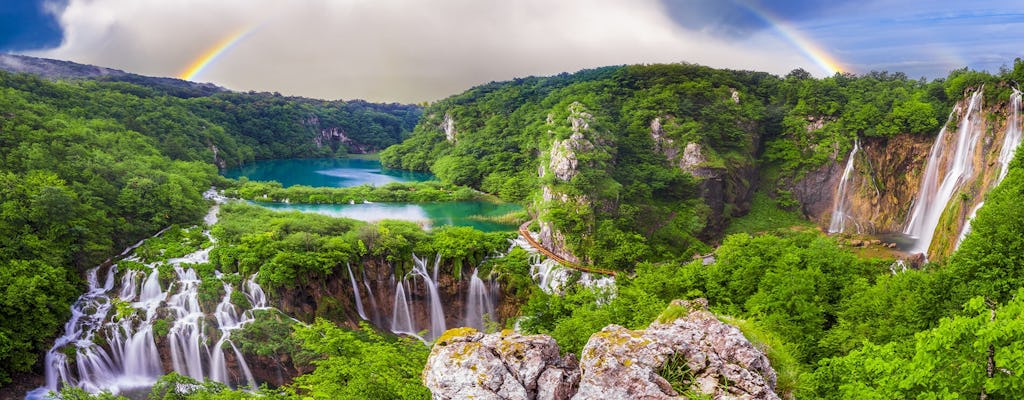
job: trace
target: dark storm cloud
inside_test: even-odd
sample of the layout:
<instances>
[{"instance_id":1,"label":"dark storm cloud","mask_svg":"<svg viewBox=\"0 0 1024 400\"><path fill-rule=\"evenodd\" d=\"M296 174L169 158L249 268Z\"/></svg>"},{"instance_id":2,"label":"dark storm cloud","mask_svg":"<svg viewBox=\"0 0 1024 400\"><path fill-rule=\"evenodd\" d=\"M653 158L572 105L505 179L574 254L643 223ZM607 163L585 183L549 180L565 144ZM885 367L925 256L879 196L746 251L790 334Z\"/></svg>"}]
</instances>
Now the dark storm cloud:
<instances>
[{"instance_id":1,"label":"dark storm cloud","mask_svg":"<svg viewBox=\"0 0 1024 400\"><path fill-rule=\"evenodd\" d=\"M771 23L759 13L766 12L776 18L794 22L835 14L854 1L852 0L836 0L832 1L810 0L759 1L755 0L661 0L672 20L685 29L700 31L735 38L743 38L769 27Z\"/></svg>"},{"instance_id":2,"label":"dark storm cloud","mask_svg":"<svg viewBox=\"0 0 1024 400\"><path fill-rule=\"evenodd\" d=\"M10 0L0 2L0 52L4 52L54 47L60 44L63 36L61 27L58 22L57 17L59 9L63 7L65 2Z\"/></svg>"}]
</instances>

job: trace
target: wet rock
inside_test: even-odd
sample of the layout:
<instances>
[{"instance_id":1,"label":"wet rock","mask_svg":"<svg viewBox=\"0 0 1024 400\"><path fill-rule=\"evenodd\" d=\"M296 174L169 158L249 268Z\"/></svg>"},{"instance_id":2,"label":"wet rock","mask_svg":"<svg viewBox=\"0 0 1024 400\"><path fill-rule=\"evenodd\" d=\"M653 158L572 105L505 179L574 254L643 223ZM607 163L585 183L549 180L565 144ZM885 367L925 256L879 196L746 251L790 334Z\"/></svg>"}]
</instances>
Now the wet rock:
<instances>
[{"instance_id":1,"label":"wet rock","mask_svg":"<svg viewBox=\"0 0 1024 400\"><path fill-rule=\"evenodd\" d=\"M423 383L432 391L434 400L461 399L517 399L560 400L569 399L576 390L580 375L575 358L571 355L560 357L558 346L551 337L544 335L526 336L510 331L492 334L485 334L471 328L457 328L448 331L440 337L432 350L422 376Z\"/></svg>"}]
</instances>

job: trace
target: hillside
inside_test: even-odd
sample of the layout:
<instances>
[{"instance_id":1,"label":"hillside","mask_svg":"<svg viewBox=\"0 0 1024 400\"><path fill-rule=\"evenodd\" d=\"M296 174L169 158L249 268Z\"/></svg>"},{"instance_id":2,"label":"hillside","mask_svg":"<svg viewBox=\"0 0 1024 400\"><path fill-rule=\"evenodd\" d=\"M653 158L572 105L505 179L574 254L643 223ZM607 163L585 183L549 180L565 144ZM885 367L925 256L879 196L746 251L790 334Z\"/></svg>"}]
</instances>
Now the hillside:
<instances>
[{"instance_id":1,"label":"hillside","mask_svg":"<svg viewBox=\"0 0 1024 400\"><path fill-rule=\"evenodd\" d=\"M607 375L575 369L575 360L613 372L664 396L736 392L737 381L685 359L686 345L661 347L636 363L628 351L687 335L703 339L708 327L661 335L670 326L711 326L751 352L766 383L743 391L787 398L937 398L947 395L1021 398L1022 312L1024 217L1018 210L1024 194L1024 153L1018 152L1021 100L1014 82L1024 81L1024 60L996 75L962 69L930 82L884 72L814 78L801 69L782 76L685 64L617 66L482 85L425 107L304 99L273 94L220 92L180 97L157 85L90 79L54 80L0 71L0 328L0 384L41 378L46 371L68 399L116 398L90 385L144 375L151 398L424 398L431 395L420 381L497 382L505 375L473 369L461 358L486 343L498 352L479 352L490 364L517 372L527 353L518 343L540 343L554 378L584 382L563 394L600 392ZM444 182L385 187L403 192L402 198L438 199L427 188L483 197L489 194L526 206L532 221L523 228L568 264L615 270L614 278L569 269L531 249L515 232L484 232L463 226L428 229L409 221L366 222L299 212L280 213L240 202L215 205L201 194L210 189L248 188L216 174L219 168L259 159L340 155L384 149L380 157L385 166L433 173ZM928 204L938 232L917 256L883 245L879 235L902 230L914 204ZM700 324L689 324L681 304L698 304ZM63 335L76 341L53 343L70 315L79 316ZM529 394L539 368L535 378L515 377ZM253 382L272 386L251 391L237 390ZM833 221L850 223L828 236Z\"/></svg>"}]
</instances>

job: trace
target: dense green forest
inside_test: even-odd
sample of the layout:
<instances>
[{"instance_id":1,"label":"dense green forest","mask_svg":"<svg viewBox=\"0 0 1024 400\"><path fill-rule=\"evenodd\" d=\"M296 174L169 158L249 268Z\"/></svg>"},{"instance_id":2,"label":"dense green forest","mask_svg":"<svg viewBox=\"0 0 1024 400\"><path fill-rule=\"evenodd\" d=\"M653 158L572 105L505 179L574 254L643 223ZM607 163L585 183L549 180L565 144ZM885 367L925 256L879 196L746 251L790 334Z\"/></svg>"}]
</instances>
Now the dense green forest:
<instances>
[{"instance_id":1,"label":"dense green forest","mask_svg":"<svg viewBox=\"0 0 1024 400\"><path fill-rule=\"evenodd\" d=\"M213 233L218 240L207 267L256 277L269 292L281 293L342 278L346 264L375 263L408 269L411 254L440 254L450 275L484 263L522 307L519 325L525 332L552 334L565 352L579 353L591 334L612 323L640 329L655 319L672 299L706 297L712 310L763 346L780 376L778 392L798 398L890 398L1021 397L1022 315L1024 216L1017 211L1024 194L1024 154L1017 155L1003 184L990 192L960 250L943 262L901 272L890 270L892 261L858 257L818 231L801 227L794 200L780 185L848 152L855 138L903 134L934 135L964 91L986 85L986 102L1006 102L1013 82L1024 81L1024 61L995 75L963 69L931 83L888 72L815 78L800 69L782 77L756 72L720 70L687 64L613 67L484 85L428 106L409 137L409 128L419 117L418 108L292 99L269 94L222 94L176 97L145 86L106 82L54 83L23 75L0 74L0 185L0 297L0 382L32 368L68 315L68 305L81 291L81 271L166 226L195 224L208 206L200 194L214 184L245 197L299 198L313 202L345 202L355 196L407 196L402 200L452 200L474 193L465 186L520 203L565 234L567 249L594 265L620 270L615 292L572 286L562 294L546 294L531 282L526 253L518 249L502 258L489 257L508 248L509 233L485 233L467 228L441 228L428 232L413 223L389 221L373 224L299 213L276 213L243 204L225 204ZM154 387L150 398L429 398L418 380L428 348L369 328L347 329L334 325L352 311L326 305L302 317L309 326L265 313L240 333L239 346L260 355L287 354L313 371L280 388L264 388L252 393L169 374ZM371 148L390 146L380 157L387 167L434 172L443 182L390 187L331 190L228 181L218 177L211 143L227 165L263 158L337 154L345 148L315 145L313 126L337 126ZM553 147L575 142L575 172L566 180L553 173ZM708 176L722 181L721 205L709 202ZM687 142L700 145L698 163L683 168ZM115 398L66 389L64 399ZM714 249L715 262L706 266L691 255Z\"/></svg>"},{"instance_id":2,"label":"dense green forest","mask_svg":"<svg viewBox=\"0 0 1024 400\"><path fill-rule=\"evenodd\" d=\"M209 205L200 194L215 184L225 186L215 164L232 165L256 159L344 155L348 149L339 142L324 141L321 147L314 140L318 129L336 128L347 133L354 143L372 151L399 142L419 117L418 106L311 100L263 93L216 93L207 97L122 82L88 81L51 82L31 75L0 72L0 251L0 374L0 385L8 382L12 373L28 371L36 363L69 314L69 304L82 292L82 272L144 238L172 224L193 224L201 219Z\"/></svg>"},{"instance_id":3,"label":"dense green forest","mask_svg":"<svg viewBox=\"0 0 1024 400\"><path fill-rule=\"evenodd\" d=\"M419 119L420 108L414 105L369 103L362 101L327 101L285 96L275 93L255 93L216 92L206 96L196 96L192 93L183 94L160 86L152 87L114 81L81 80L52 82L27 74L13 74L0 71L0 86L8 89L9 96L18 96L33 104L45 105L59 112L82 119L106 119L148 137L152 145L165 155L176 160L213 162L222 167L234 166L260 159L331 157L354 153L379 150L402 141Z\"/></svg>"}]
</instances>

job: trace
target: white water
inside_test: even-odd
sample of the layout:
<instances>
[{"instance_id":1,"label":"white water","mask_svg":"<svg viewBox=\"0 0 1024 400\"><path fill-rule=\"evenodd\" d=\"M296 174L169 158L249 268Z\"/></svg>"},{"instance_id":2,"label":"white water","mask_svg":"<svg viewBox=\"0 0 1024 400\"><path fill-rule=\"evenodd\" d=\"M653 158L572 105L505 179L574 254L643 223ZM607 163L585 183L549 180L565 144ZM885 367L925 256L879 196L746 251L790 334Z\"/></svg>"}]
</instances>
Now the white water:
<instances>
[{"instance_id":1,"label":"white water","mask_svg":"<svg viewBox=\"0 0 1024 400\"><path fill-rule=\"evenodd\" d=\"M853 148L849 156L841 179L836 192L833 204L833 211L829 228L829 233L842 233L845 229L845 222L848 217L846 207L847 188L850 177L853 173L855 156L859 149L859 142L855 139Z\"/></svg>"},{"instance_id":2,"label":"white water","mask_svg":"<svg viewBox=\"0 0 1024 400\"><path fill-rule=\"evenodd\" d=\"M360 292L351 268L351 265L347 263L347 267L350 278L352 290L353 290L358 313L360 317L364 320L369 320L364 310L363 305L360 294Z\"/></svg>"},{"instance_id":3,"label":"white water","mask_svg":"<svg viewBox=\"0 0 1024 400\"><path fill-rule=\"evenodd\" d=\"M1008 121L1004 139L998 159L1001 168L996 185L1004 179L1008 171L1008 166L1014 157L1016 150L1022 142L1022 122L1020 113L1021 111L1022 95L1020 91L1014 89L1010 102L1011 114Z\"/></svg>"},{"instance_id":4,"label":"white water","mask_svg":"<svg viewBox=\"0 0 1024 400\"><path fill-rule=\"evenodd\" d=\"M469 290L467 295L463 325L481 330L485 329L485 322L492 321L496 321L495 304L493 297L484 281L478 277L478 269L474 269L470 282Z\"/></svg>"},{"instance_id":5,"label":"white water","mask_svg":"<svg viewBox=\"0 0 1024 400\"><path fill-rule=\"evenodd\" d=\"M1021 106L1022 95L1020 91L1014 89L1010 99L1010 114L1006 123L1007 124L1003 142L1001 146L999 155L997 160L1000 165L1000 171L995 181L991 183L992 187L998 186L1008 173L1009 164L1013 159L1017 149L1020 145L1022 141L1022 135ZM971 231L971 223L979 210L985 202L981 202L972 209L972 210L962 229L956 244L956 249Z\"/></svg>"},{"instance_id":6,"label":"white water","mask_svg":"<svg viewBox=\"0 0 1024 400\"><path fill-rule=\"evenodd\" d=\"M241 312L229 301L234 287L224 284L226 293L213 312L203 312L198 301L199 278L190 264L207 263L210 248L205 248L179 258L168 260L174 271L174 279L167 289L161 288L157 263L146 265L146 270L128 270L121 276L121 289L114 291L116 264L107 269L104 282L99 283L100 266L87 272L88 291L72 304L72 316L65 326L63 335L57 339L45 357L46 385L28 393L27 399L42 399L49 390L58 390L61 385L75 385L92 392L106 390L117 393L130 388L142 388L150 386L163 374L162 361L156 345L154 327L158 320L171 321L166 340L170 344L171 362L175 371L201 380L207 378L234 386L257 384L243 356L230 340L230 333L253 320L252 309ZM251 278L245 281L244 293L255 309L267 308L263 290ZM231 346L237 360L238 371L234 374L229 371L223 349ZM215 223L219 206L214 206L204 220L209 224ZM118 301L127 305L119 307L124 311L131 311L128 315L118 316ZM128 255L137 244L121 255ZM126 260L139 261L133 255ZM212 315L214 323L210 323L207 315ZM218 199L208 192L207 197ZM207 230L206 236L213 241Z\"/></svg>"},{"instance_id":7,"label":"white water","mask_svg":"<svg viewBox=\"0 0 1024 400\"><path fill-rule=\"evenodd\" d=\"M968 217L963 227L956 243L955 248L958 248L959 246L971 231L971 223L978 211L984 204L984 202L981 202L973 208Z\"/></svg>"},{"instance_id":8,"label":"white water","mask_svg":"<svg viewBox=\"0 0 1024 400\"><path fill-rule=\"evenodd\" d=\"M944 175L939 177L941 159L946 152L945 145L948 132L944 126L930 152L922 182L918 192L919 196L910 215L910 219L903 232L916 239L910 253L927 253L942 213L958 190L973 174L972 164L974 151L982 134L979 123L982 98L982 91L978 90L971 96L966 110L962 115L954 141L955 146L952 159L950 159ZM954 110L951 117L957 112Z\"/></svg>"},{"instance_id":9,"label":"white water","mask_svg":"<svg viewBox=\"0 0 1024 400\"><path fill-rule=\"evenodd\" d=\"M397 280L396 285L393 308L393 314L391 326L392 333L410 335L418 337L418 333L413 326L413 322L409 304L405 291L405 284L404 280Z\"/></svg>"},{"instance_id":10,"label":"white water","mask_svg":"<svg viewBox=\"0 0 1024 400\"><path fill-rule=\"evenodd\" d=\"M429 307L430 328L427 339L432 340L440 336L446 329L444 312L439 293L436 286L438 269L441 260L439 255L435 261L433 271L433 276L429 275L427 269L427 260L417 257L414 253L412 274L422 277L427 285L429 297L428 301Z\"/></svg>"}]
</instances>

